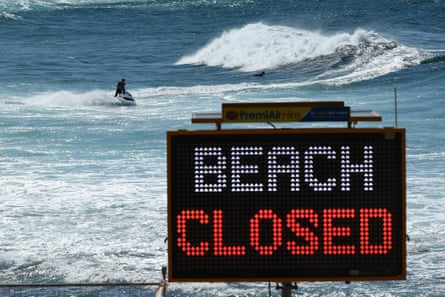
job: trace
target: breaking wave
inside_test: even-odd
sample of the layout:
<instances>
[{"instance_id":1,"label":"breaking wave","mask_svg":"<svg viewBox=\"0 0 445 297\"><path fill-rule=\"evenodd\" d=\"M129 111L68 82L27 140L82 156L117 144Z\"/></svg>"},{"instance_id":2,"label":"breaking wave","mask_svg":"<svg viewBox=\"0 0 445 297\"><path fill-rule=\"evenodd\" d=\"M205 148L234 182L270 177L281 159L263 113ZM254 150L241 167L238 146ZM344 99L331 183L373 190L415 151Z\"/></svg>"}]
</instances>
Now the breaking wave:
<instances>
[{"instance_id":1,"label":"breaking wave","mask_svg":"<svg viewBox=\"0 0 445 297\"><path fill-rule=\"evenodd\" d=\"M377 33L358 28L352 33L345 32L329 35L316 31L310 31L286 26L270 25L262 23L253 23L242 27L226 31L205 45L194 53L184 56L176 62L176 66L188 64L235 69L244 72L250 72L266 70L274 70L287 67L296 67L300 69L319 68L315 78L328 83L349 83L354 81L370 79L396 71L409 66L420 64L424 59L431 58L431 54L421 50L408 47L383 37Z\"/></svg>"}]
</instances>

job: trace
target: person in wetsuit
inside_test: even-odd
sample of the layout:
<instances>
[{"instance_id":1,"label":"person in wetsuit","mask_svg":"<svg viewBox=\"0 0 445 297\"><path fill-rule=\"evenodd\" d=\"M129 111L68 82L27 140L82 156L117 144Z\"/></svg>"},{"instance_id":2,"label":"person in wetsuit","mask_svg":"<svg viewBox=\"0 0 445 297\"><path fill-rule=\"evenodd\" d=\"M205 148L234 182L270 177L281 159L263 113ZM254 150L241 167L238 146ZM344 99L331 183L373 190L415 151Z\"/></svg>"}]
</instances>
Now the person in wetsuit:
<instances>
[{"instance_id":1,"label":"person in wetsuit","mask_svg":"<svg viewBox=\"0 0 445 297\"><path fill-rule=\"evenodd\" d=\"M116 88L115 97L119 94L125 93L125 79L121 79L123 80L119 81Z\"/></svg>"}]
</instances>

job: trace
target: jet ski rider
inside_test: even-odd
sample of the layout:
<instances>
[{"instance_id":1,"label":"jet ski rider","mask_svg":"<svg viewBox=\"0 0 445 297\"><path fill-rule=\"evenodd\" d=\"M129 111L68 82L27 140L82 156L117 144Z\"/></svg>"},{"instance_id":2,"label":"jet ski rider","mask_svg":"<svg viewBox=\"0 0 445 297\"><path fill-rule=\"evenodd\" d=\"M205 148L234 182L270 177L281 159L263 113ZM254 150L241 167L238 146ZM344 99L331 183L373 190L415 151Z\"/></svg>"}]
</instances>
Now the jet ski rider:
<instances>
[{"instance_id":1,"label":"jet ski rider","mask_svg":"<svg viewBox=\"0 0 445 297\"><path fill-rule=\"evenodd\" d=\"M122 80L118 82L116 89L115 95L114 95L115 97L119 94L125 93L125 79L122 79Z\"/></svg>"}]
</instances>

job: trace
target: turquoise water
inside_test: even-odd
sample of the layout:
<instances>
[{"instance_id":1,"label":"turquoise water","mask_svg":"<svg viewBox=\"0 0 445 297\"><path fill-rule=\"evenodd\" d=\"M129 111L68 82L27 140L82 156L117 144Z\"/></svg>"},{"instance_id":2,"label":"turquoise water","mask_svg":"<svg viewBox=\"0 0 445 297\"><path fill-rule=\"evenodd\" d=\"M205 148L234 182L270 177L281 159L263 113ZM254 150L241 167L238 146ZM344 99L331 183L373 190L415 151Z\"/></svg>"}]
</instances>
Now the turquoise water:
<instances>
[{"instance_id":1,"label":"turquoise water","mask_svg":"<svg viewBox=\"0 0 445 297\"><path fill-rule=\"evenodd\" d=\"M213 129L213 125L191 125L192 112L219 112L221 103L237 102L343 101L354 109L374 109L383 116L382 123L363 123L358 126L395 126L393 91L398 88L398 126L407 128L407 180L408 280L403 282L301 283L296 293L307 296L443 296L445 289L444 177L445 159L444 107L445 101L445 1L262 1L248 0L226 1L125 1L87 0L43 1L0 1L0 158L0 283L158 282L161 266L167 265L167 247L164 242L167 232L166 153L166 131L181 129ZM268 296L267 283L170 283L168 296ZM33 296L136 296L151 295L155 288L128 287L69 290L13 291L0 288L0 295ZM117 106L113 94L115 85L123 76L127 81L127 88L136 97L137 106ZM294 127L294 124L277 124L279 128ZM267 73L262 77L253 76L261 70Z\"/></svg>"}]
</instances>

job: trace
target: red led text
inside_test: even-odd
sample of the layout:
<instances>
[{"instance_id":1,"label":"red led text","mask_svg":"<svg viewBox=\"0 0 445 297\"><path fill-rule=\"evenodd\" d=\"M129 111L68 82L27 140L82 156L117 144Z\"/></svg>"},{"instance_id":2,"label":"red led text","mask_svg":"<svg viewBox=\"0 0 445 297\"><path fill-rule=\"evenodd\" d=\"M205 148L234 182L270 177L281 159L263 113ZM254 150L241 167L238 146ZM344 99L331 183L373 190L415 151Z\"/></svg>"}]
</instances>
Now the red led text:
<instances>
[{"instance_id":1,"label":"red led text","mask_svg":"<svg viewBox=\"0 0 445 297\"><path fill-rule=\"evenodd\" d=\"M392 214L385 208L361 208L357 210L349 208L329 208L321 210L322 216L312 209L292 209L284 219L279 216L271 209L260 209L249 220L248 244L232 245L224 245L224 215L222 210L215 209L210 213L200 209L182 210L176 217L178 234L177 245L187 256L203 256L211 254L215 256L245 256L249 251L253 251L261 256L270 256L280 249L284 249L292 255L308 256L317 254L330 255L386 255L392 248ZM206 238L198 243L191 243L188 236L196 235L188 226L190 222L211 227L213 238ZM335 239L351 239L352 227L354 220L358 221L360 238L353 244L337 244ZM267 245L261 242L260 234L268 233L272 239ZM296 238L285 239L283 235L286 227ZM351 221L350 225L337 223L338 219ZM375 223L371 228L371 221L379 221L377 225L379 230L375 230ZM265 221L269 222L267 230L263 230ZM371 233L378 234L378 239L373 238ZM322 235L315 234L315 230L319 231Z\"/></svg>"}]
</instances>

